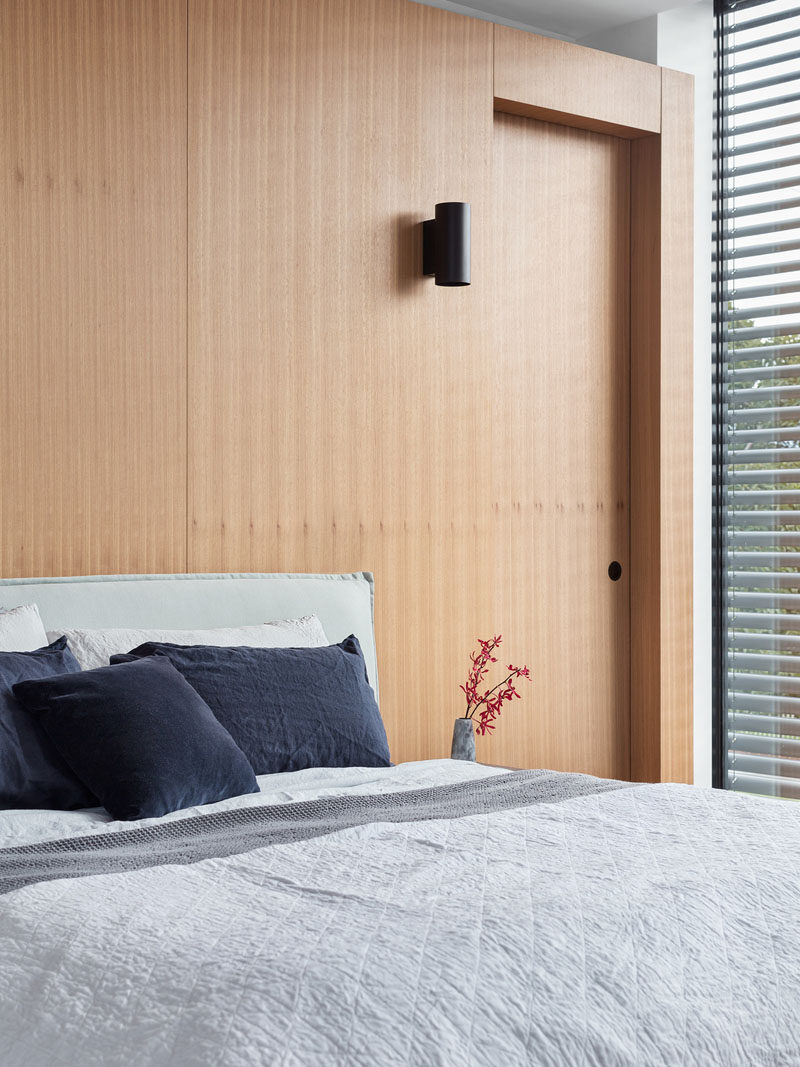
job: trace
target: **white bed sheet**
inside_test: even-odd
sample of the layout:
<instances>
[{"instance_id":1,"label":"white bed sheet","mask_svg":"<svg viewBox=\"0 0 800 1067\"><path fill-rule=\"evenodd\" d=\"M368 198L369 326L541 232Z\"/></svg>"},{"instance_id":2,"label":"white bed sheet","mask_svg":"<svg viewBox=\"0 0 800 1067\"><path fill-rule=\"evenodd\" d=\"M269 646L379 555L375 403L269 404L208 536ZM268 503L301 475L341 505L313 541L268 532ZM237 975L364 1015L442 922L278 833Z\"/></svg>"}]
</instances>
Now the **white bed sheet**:
<instances>
[{"instance_id":1,"label":"white bed sheet","mask_svg":"<svg viewBox=\"0 0 800 1067\"><path fill-rule=\"evenodd\" d=\"M302 840L194 862L41 882L5 893L0 904L0 1065L7 1067L514 1067L800 1067L800 925L797 921L800 877L800 822L796 805L679 785L646 785L451 819L369 823ZM325 786L314 772L305 772L245 803L287 800L322 791L386 790L498 771L443 762L376 771L335 773Z\"/></svg>"},{"instance_id":2,"label":"white bed sheet","mask_svg":"<svg viewBox=\"0 0 800 1067\"><path fill-rule=\"evenodd\" d=\"M462 761L444 759L410 762L387 768L320 768L258 776L259 792L208 805L189 807L160 818L134 821L114 821L103 808L67 812L41 809L0 811L0 848L108 831L124 830L169 820L185 818L202 813L307 800L326 795L387 793L471 780L493 774L506 773L506 769Z\"/></svg>"}]
</instances>

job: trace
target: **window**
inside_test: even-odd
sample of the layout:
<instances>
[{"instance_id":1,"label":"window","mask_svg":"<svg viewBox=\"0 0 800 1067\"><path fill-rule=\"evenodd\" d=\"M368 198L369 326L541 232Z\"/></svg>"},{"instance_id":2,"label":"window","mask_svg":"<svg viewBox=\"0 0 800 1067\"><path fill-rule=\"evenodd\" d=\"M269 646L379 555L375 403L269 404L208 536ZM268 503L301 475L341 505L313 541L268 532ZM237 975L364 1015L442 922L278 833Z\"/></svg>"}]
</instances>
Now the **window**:
<instances>
[{"instance_id":1,"label":"window","mask_svg":"<svg viewBox=\"0 0 800 1067\"><path fill-rule=\"evenodd\" d=\"M796 0L717 0L714 309L715 371L715 509L714 544L715 602L715 785L743 791L800 800L800 6Z\"/></svg>"}]
</instances>

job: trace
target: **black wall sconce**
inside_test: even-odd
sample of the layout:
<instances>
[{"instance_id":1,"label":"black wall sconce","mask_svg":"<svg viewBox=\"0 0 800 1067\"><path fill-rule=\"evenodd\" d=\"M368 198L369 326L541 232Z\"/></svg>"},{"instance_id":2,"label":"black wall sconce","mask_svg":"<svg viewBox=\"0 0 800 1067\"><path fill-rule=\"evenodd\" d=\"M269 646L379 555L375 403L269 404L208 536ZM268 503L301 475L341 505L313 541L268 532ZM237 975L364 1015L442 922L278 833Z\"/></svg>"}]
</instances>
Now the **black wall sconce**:
<instances>
[{"instance_id":1,"label":"black wall sconce","mask_svg":"<svg viewBox=\"0 0 800 1067\"><path fill-rule=\"evenodd\" d=\"M443 202L435 205L435 218L423 222L423 275L435 277L435 284L442 286L463 286L471 284L470 269L470 204L461 202Z\"/></svg>"}]
</instances>

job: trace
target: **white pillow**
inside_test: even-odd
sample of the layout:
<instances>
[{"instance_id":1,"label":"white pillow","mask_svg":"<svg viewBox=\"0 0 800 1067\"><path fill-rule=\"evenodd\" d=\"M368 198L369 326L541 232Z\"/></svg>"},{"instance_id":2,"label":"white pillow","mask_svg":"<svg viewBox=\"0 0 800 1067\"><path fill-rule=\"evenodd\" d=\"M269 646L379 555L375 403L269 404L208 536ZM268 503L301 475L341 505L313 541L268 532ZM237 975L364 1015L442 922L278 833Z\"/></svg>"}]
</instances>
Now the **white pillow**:
<instances>
[{"instance_id":1,"label":"white pillow","mask_svg":"<svg viewBox=\"0 0 800 1067\"><path fill-rule=\"evenodd\" d=\"M124 628L108 629L74 629L54 631L49 637L53 640L62 635L66 636L71 650L83 670L108 665L109 658L113 655L127 652L146 642L165 642L182 645L242 646L264 648L300 647L305 648L325 646L329 643L319 620L315 615L263 624L201 630L169 630Z\"/></svg>"},{"instance_id":2,"label":"white pillow","mask_svg":"<svg viewBox=\"0 0 800 1067\"><path fill-rule=\"evenodd\" d=\"M0 609L0 652L23 652L32 651L47 645L48 639L36 604L29 604L6 610Z\"/></svg>"}]
</instances>

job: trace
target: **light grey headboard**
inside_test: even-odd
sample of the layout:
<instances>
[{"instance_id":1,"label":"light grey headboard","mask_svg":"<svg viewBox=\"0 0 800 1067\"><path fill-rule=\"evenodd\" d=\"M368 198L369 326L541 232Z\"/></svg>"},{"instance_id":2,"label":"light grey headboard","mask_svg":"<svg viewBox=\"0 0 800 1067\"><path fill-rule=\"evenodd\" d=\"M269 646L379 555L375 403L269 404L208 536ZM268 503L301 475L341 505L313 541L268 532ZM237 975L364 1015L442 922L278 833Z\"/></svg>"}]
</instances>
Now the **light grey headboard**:
<instances>
[{"instance_id":1,"label":"light grey headboard","mask_svg":"<svg viewBox=\"0 0 800 1067\"><path fill-rule=\"evenodd\" d=\"M331 643L355 633L361 644L371 685L378 694L377 660L374 635L374 581L369 571L346 574L184 574L162 575L102 575L75 577L0 579L0 609L36 602L47 631L75 628L147 627L196 629L252 624L316 613Z\"/></svg>"}]
</instances>

